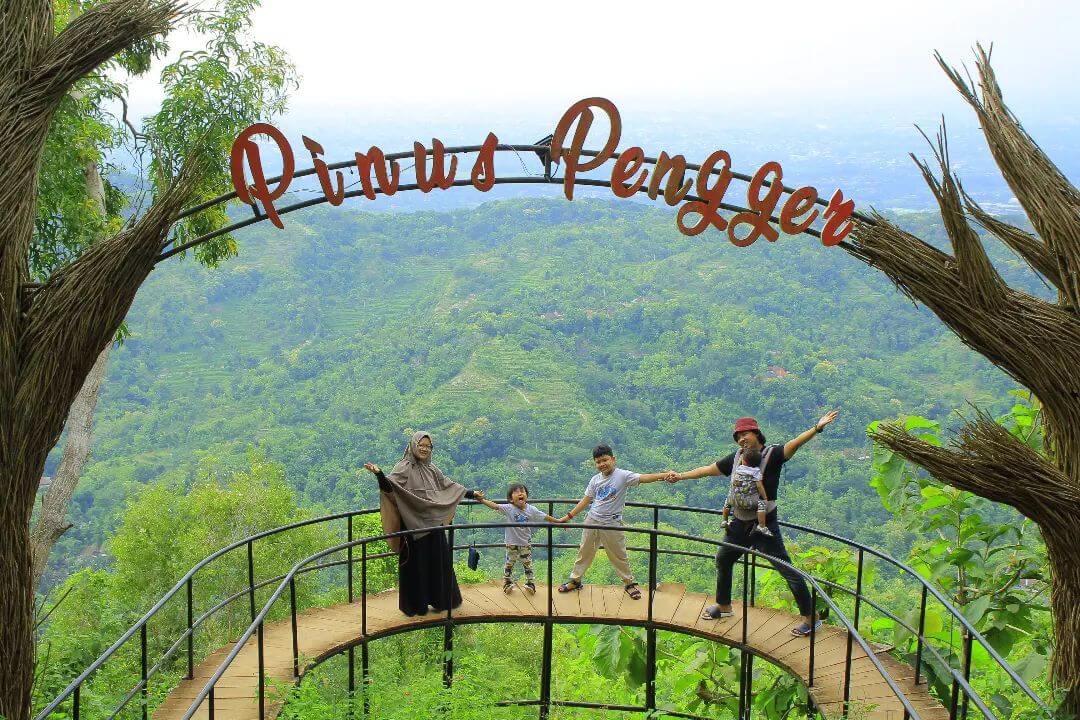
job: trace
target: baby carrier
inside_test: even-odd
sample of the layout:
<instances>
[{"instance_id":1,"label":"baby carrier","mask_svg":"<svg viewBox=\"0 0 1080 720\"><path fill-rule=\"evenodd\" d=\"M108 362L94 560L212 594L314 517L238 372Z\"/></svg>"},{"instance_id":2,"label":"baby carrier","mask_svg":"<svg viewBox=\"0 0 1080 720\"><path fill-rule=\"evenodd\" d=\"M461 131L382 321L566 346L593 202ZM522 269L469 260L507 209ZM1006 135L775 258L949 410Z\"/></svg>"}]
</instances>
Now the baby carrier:
<instances>
[{"instance_id":1,"label":"baby carrier","mask_svg":"<svg viewBox=\"0 0 1080 720\"><path fill-rule=\"evenodd\" d=\"M758 467L759 471L757 475L738 472L743 454L743 450L739 450L733 459L731 489L729 501L734 507L749 511L755 511L759 509L759 503L764 500L758 493L757 482L763 470L767 466L773 447L769 447L763 454Z\"/></svg>"}]
</instances>

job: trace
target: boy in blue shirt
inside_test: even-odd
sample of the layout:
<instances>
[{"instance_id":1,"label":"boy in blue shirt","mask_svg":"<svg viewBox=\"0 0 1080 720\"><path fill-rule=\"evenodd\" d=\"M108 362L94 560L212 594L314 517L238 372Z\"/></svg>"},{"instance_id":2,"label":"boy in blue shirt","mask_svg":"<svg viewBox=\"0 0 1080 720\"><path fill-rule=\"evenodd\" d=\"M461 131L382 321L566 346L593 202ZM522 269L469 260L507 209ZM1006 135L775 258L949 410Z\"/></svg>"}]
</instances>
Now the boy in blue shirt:
<instances>
[{"instance_id":1,"label":"boy in blue shirt","mask_svg":"<svg viewBox=\"0 0 1080 720\"><path fill-rule=\"evenodd\" d=\"M625 533L619 528L623 527L622 516L628 488L642 484L666 479L669 473L637 474L616 467L612 447L600 444L593 450L593 457L598 473L592 477L581 501L559 521L567 522L591 504L585 523L608 526L612 529L584 529L578 557L567 582L559 586L558 590L563 593L580 589L582 585L581 579L591 564L600 545L604 547L609 560L624 584L626 593L634 600L641 599L641 592L635 582L628 560L626 549Z\"/></svg>"}]
</instances>

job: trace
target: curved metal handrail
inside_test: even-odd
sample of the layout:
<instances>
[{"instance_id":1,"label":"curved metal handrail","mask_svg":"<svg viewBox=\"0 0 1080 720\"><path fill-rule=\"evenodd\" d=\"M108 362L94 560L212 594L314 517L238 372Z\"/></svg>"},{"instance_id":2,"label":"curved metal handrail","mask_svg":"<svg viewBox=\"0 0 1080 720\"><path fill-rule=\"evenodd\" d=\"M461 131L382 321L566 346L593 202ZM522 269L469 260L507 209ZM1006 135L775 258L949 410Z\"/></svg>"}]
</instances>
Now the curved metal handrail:
<instances>
[{"instance_id":1,"label":"curved metal handrail","mask_svg":"<svg viewBox=\"0 0 1080 720\"><path fill-rule=\"evenodd\" d=\"M59 695L36 716L34 720L42 720L50 714L110 658L148 622L177 592L191 581L196 572L218 558L231 551L263 538L301 527L334 520L377 513L379 508L370 508L365 510L344 512L316 518L312 518L258 533L219 549L196 564L168 591L128 630L106 650Z\"/></svg>"},{"instance_id":2,"label":"curved metal handrail","mask_svg":"<svg viewBox=\"0 0 1080 720\"><path fill-rule=\"evenodd\" d=\"M790 522L780 521L781 526L809 533L830 539L871 554L891 564L917 580L926 591L937 599L953 618L959 620L967 635L981 644L988 654L1030 698L1051 716L1051 711L1039 697L966 618L941 592L912 568L888 554L852 540L826 531ZM692 509L678 506L627 502L626 506L663 509L675 511ZM693 507L693 512L703 514L722 515L722 510Z\"/></svg>"},{"instance_id":3,"label":"curved metal handrail","mask_svg":"<svg viewBox=\"0 0 1080 720\"><path fill-rule=\"evenodd\" d=\"M181 720L190 720L205 700L211 696L216 684L253 635L258 632L260 648L260 676L259 680L260 702L264 680L261 647L263 625L266 617L289 583L301 568L326 556L352 547L399 537L403 538L421 532L509 527L552 527L547 523L485 523L437 526L403 531L366 538L338 545L316 553L295 564L286 577L270 597L214 673L191 703ZM919 720L921 716L884 667L869 644L855 628L835 602L823 591L815 578L788 563L751 548L745 548L736 544L656 529L625 526L622 531L651 535L651 547L655 553L656 538L663 537L701 542L718 547L727 547L739 550L751 555L768 559L770 563L782 566L797 573L811 585L814 604L819 596L826 603L874 665L910 717ZM809 684L813 685L814 636L815 632L812 625L810 636L810 653ZM650 562L649 597L650 616L655 584L655 565ZM607 529L602 525L584 523L568 526L576 529ZM977 699L977 706L992 720L992 715ZM548 619L552 620L552 606L549 600Z\"/></svg>"},{"instance_id":4,"label":"curved metal handrail","mask_svg":"<svg viewBox=\"0 0 1080 720\"><path fill-rule=\"evenodd\" d=\"M251 546L255 541L302 527L348 518L351 538L352 518L378 513L377 507L307 519L257 533L220 549L197 563L141 618L36 716L34 720L43 720L74 694L77 707L79 689L98 669L138 632L145 634L146 623L184 586L188 589L189 626L148 673L144 667L144 676L131 693L126 696L120 709L141 689L145 691L148 681L175 653L184 640L188 640L189 670L191 666L191 640L196 629L212 615L245 595L249 595L254 607L254 591L279 581L279 590L292 575L284 575L254 583L253 579L248 587L226 598L194 620L191 614L191 581L197 572L225 554L243 546ZM955 706L957 692L963 690L965 698L973 698L981 711L987 712L968 682L941 655L922 633L927 594L933 595L953 618L959 621L965 632L965 674L970 663L971 643L975 639L986 649L988 654L1009 677L1048 717L1053 717L1050 709L1015 671L941 592L911 568L887 554L858 542L822 530L793 523L779 522L782 526L839 542L859 551L859 572L861 576L864 551L883 560L919 582L923 588L919 630L915 630L855 590L823 580L819 581L855 597L856 602L866 602L913 634L919 643L916 661L916 685L918 681L922 648L926 648L948 669L954 681L953 702ZM659 510L683 513L719 516L723 512L710 508L639 502L627 502L628 507L654 510L654 523ZM357 560L351 559L308 568L305 561L297 565L305 565L300 573L346 564L350 573ZM363 544L380 541L383 537L351 542L328 551L319 557ZM505 524L484 523L451 526L458 529L505 527ZM565 505L573 505L577 499L556 498L548 500L538 499L532 502ZM657 554L700 555L696 552L658 548ZM672 534L667 536L712 543L718 542L683 534ZM371 559L386 557L392 553L383 553L366 558ZM552 548L576 547L575 545L553 544ZM645 552L645 548L632 547L628 550ZM814 585L819 589L818 580L814 578ZM467 506L478 503L466 501Z\"/></svg>"}]
</instances>

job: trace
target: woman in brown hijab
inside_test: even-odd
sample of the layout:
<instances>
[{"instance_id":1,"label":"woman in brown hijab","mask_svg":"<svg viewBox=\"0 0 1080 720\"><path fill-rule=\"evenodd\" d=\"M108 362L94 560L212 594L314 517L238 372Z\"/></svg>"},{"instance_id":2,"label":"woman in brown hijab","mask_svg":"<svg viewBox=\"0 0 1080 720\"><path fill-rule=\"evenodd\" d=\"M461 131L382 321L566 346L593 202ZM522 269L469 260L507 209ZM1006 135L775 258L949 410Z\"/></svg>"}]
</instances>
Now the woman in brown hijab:
<instances>
[{"instance_id":1,"label":"woman in brown hijab","mask_svg":"<svg viewBox=\"0 0 1080 720\"><path fill-rule=\"evenodd\" d=\"M462 498L473 498L473 492L450 480L431 462L432 440L427 432L415 432L402 457L388 477L375 463L365 463L364 467L375 475L379 482L381 514L384 532L449 525ZM462 599L452 564L452 555L444 530L433 530L402 537L400 542L391 542L391 548L399 554L399 608L406 616L425 615L429 605L439 612L460 606Z\"/></svg>"}]
</instances>

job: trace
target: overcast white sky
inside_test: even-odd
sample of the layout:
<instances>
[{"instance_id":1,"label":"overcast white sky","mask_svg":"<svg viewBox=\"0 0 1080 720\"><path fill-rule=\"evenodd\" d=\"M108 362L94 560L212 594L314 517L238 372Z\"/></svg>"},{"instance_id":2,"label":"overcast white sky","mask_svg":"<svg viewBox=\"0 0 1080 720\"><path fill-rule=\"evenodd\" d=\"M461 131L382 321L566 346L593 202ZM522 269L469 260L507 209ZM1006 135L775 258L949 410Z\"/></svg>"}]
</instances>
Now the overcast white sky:
<instances>
[{"instance_id":1,"label":"overcast white sky","mask_svg":"<svg viewBox=\"0 0 1080 720\"><path fill-rule=\"evenodd\" d=\"M382 116L438 107L438 118L542 109L556 118L573 100L594 95L608 96L621 108L651 108L667 114L710 108L748 116L760 109L843 113L868 106L886 112L963 112L961 104L931 57L939 49L950 62L971 64L974 42L994 43L995 66L1009 101L1020 114L1075 115L1080 107L1076 70L1080 67L1080 4L1071 0L1027 0L1023 2L948 0L863 1L675 2L644 4L603 0L553 0L537 3L473 0L454 2L300 0L265 0L253 23L256 37L287 49L303 79L291 105L294 120L363 109ZM153 81L133 87L137 108L150 108L156 99Z\"/></svg>"}]
</instances>

